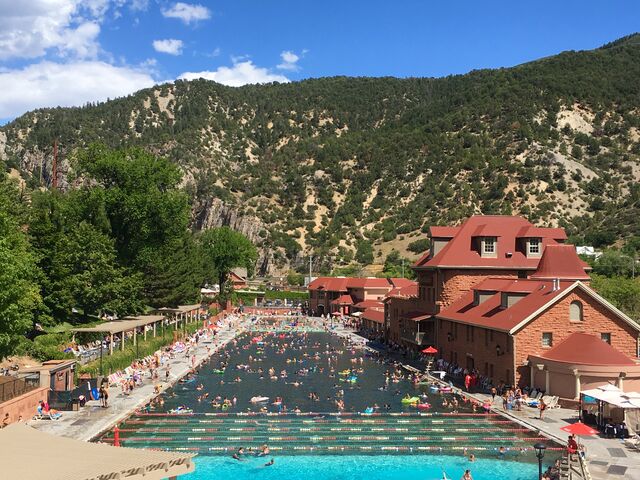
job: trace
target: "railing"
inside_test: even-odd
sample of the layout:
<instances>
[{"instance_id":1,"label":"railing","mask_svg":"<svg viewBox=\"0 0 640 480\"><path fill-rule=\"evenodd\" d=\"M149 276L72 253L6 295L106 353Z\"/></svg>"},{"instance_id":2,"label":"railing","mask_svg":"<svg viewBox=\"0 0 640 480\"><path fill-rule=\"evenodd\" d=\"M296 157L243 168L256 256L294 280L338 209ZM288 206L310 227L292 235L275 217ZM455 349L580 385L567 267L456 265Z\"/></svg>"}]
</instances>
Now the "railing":
<instances>
[{"instance_id":1,"label":"railing","mask_svg":"<svg viewBox=\"0 0 640 480\"><path fill-rule=\"evenodd\" d=\"M25 376L13 378L0 384L0 403L2 403L40 387L40 373ZM2 378L6 379L7 377Z\"/></svg>"}]
</instances>

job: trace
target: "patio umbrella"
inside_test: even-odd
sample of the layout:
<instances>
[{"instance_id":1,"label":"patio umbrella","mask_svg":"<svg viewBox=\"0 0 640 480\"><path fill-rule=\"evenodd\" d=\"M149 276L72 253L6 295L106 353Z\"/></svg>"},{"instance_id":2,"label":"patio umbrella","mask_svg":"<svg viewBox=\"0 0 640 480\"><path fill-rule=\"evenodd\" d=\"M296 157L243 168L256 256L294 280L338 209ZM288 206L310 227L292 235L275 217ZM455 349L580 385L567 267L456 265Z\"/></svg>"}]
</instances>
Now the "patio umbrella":
<instances>
[{"instance_id":1,"label":"patio umbrella","mask_svg":"<svg viewBox=\"0 0 640 480\"><path fill-rule=\"evenodd\" d=\"M578 422L571 424L561 428L561 430L571 434L580 436L583 435L594 435L598 433L598 431L579 421Z\"/></svg>"},{"instance_id":2,"label":"patio umbrella","mask_svg":"<svg viewBox=\"0 0 640 480\"><path fill-rule=\"evenodd\" d=\"M430 354L432 355L437 353L438 351L437 349L431 346L428 347L422 350L422 353L426 354Z\"/></svg>"}]
</instances>

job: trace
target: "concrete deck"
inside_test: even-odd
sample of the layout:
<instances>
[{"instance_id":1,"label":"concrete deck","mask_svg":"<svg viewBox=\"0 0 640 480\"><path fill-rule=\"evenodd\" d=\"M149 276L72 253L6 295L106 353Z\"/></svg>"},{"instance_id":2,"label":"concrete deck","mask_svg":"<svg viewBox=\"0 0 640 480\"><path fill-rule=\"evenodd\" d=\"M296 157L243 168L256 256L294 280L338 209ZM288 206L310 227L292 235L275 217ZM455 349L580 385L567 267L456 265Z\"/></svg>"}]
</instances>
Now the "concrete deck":
<instances>
[{"instance_id":1,"label":"concrete deck","mask_svg":"<svg viewBox=\"0 0 640 480\"><path fill-rule=\"evenodd\" d=\"M154 385L162 383L164 391L189 372L191 368L191 359L182 354L178 354L175 358L168 361L170 368L170 377L168 382L164 380L164 366L160 370L160 380L153 381L146 375L142 386L137 387L128 395L124 395L119 387L113 387L109 389L109 408L102 408L99 401L88 401L86 405L77 412L63 412L63 416L58 420L31 420L27 423L39 429L57 435L85 441L89 441L101 433L111 428L126 418L134 411L143 406L157 395L154 391ZM237 318L232 321L234 325L231 329L228 320L215 337L201 340L195 352L196 358L196 366L200 364L234 338L237 334L249 322L245 320L241 321ZM207 346L211 348L207 354Z\"/></svg>"}]
</instances>

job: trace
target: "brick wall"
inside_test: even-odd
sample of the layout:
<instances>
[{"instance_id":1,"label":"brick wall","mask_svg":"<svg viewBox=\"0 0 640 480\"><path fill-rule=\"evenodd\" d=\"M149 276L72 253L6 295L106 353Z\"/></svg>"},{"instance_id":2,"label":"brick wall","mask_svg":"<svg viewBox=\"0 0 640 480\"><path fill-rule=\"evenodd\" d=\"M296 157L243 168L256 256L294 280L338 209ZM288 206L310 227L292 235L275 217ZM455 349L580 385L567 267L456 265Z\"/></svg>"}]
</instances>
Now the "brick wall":
<instances>
[{"instance_id":1,"label":"brick wall","mask_svg":"<svg viewBox=\"0 0 640 480\"><path fill-rule=\"evenodd\" d=\"M6 413L9 413L9 422L13 423L17 421L21 415L24 421L30 420L37 412L37 408L40 400L48 401L48 397L49 387L40 387L0 404L0 420L4 419Z\"/></svg>"},{"instance_id":2,"label":"brick wall","mask_svg":"<svg viewBox=\"0 0 640 480\"><path fill-rule=\"evenodd\" d=\"M442 307L446 307L455 301L463 294L469 291L474 286L488 277L518 278L517 271L507 270L495 270L486 269L482 270L444 270L439 274L438 296L437 304Z\"/></svg>"},{"instance_id":3,"label":"brick wall","mask_svg":"<svg viewBox=\"0 0 640 480\"><path fill-rule=\"evenodd\" d=\"M407 344L400 339L400 317L405 314L414 311L418 310L418 304L417 299L410 298L412 299L392 297L386 302L385 309L385 314L389 321L388 340L398 344ZM417 347L411 344L411 347Z\"/></svg>"},{"instance_id":4,"label":"brick wall","mask_svg":"<svg viewBox=\"0 0 640 480\"><path fill-rule=\"evenodd\" d=\"M611 345L615 348L631 358L637 358L637 331L606 309L585 293L576 289L560 301L527 325L515 334L516 350L516 364L523 384L529 385L529 367L521 367L530 354L541 355L548 349L541 347L542 332L551 332L553 336L553 346L557 345L573 333L585 333L598 336L602 333L611 333ZM583 304L583 322L569 321L569 306L571 302L577 300Z\"/></svg>"},{"instance_id":5,"label":"brick wall","mask_svg":"<svg viewBox=\"0 0 640 480\"><path fill-rule=\"evenodd\" d=\"M438 346L441 357L448 361L452 361L465 368L475 367L482 375L490 376L496 384L500 381L510 383L514 380L513 363L513 351L509 335L504 332L492 331L479 327L470 327L469 336L467 336L467 325L438 319ZM500 346L501 353L499 356L495 347Z\"/></svg>"}]
</instances>

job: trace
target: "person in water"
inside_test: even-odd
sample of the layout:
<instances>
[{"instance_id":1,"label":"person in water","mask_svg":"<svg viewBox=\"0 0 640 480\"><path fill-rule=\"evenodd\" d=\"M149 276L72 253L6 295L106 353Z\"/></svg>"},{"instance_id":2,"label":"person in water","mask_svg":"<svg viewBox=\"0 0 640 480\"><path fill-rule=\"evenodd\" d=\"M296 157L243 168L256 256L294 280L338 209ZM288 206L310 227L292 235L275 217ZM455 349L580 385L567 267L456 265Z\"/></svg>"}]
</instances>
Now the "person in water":
<instances>
[{"instance_id":1,"label":"person in water","mask_svg":"<svg viewBox=\"0 0 640 480\"><path fill-rule=\"evenodd\" d=\"M270 461L264 464L265 468L267 466L270 466L274 464L274 460L273 457Z\"/></svg>"},{"instance_id":2,"label":"person in water","mask_svg":"<svg viewBox=\"0 0 640 480\"><path fill-rule=\"evenodd\" d=\"M461 480L473 480L473 478L469 469L466 469L462 477L461 476Z\"/></svg>"}]
</instances>

